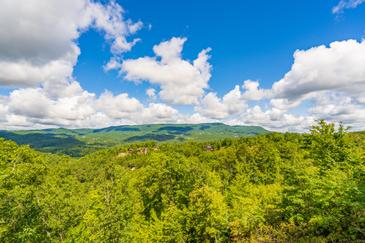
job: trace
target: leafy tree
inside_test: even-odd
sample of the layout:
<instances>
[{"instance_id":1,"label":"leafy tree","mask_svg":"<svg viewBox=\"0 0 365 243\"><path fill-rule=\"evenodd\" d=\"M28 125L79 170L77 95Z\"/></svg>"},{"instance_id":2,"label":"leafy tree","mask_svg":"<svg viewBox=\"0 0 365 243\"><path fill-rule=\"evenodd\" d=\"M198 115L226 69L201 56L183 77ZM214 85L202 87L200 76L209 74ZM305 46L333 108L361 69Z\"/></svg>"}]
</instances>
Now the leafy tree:
<instances>
[{"instance_id":1,"label":"leafy tree","mask_svg":"<svg viewBox=\"0 0 365 243\"><path fill-rule=\"evenodd\" d=\"M234 138L208 142L160 143L148 142L125 145L99 150L80 158L36 152L27 146L19 146L12 142L0 139L0 242L296 242L365 242L365 133L349 133L344 126L320 121L307 134L273 133L247 138Z\"/></svg>"}]
</instances>

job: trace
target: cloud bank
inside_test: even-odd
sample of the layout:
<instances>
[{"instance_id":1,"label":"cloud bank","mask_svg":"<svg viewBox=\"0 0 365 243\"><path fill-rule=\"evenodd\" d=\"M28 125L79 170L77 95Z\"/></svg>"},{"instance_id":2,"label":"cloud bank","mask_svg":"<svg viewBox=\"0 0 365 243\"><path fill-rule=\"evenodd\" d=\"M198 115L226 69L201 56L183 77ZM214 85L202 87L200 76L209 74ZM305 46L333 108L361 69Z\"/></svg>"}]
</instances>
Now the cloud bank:
<instances>
[{"instance_id":1,"label":"cloud bank","mask_svg":"<svg viewBox=\"0 0 365 243\"><path fill-rule=\"evenodd\" d=\"M323 45L306 50L297 50L294 54L294 62L290 70L279 80L273 84L271 89L259 89L259 81L245 81L242 87L244 91L240 95L237 91L235 104L251 101L267 101L266 105L252 105L245 109L232 110L228 113L224 100L226 96L220 99L213 94L208 94L203 100L202 105L197 111L211 118L226 118L233 115L237 116L229 123L258 124L270 128L282 130L301 130L317 119L325 119L331 121L341 121L355 129L365 129L364 121L365 113L365 41L348 40L335 42L327 46ZM304 115L293 115L299 110ZM237 85L235 90L240 90Z\"/></svg>"}]
</instances>

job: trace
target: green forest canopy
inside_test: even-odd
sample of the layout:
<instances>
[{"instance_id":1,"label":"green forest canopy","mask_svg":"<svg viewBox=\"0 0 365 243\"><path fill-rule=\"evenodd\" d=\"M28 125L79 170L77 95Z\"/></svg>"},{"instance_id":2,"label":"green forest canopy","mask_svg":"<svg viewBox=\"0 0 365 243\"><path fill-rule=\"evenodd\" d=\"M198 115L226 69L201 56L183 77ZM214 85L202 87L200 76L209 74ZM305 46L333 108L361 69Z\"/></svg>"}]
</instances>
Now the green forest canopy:
<instances>
[{"instance_id":1,"label":"green forest canopy","mask_svg":"<svg viewBox=\"0 0 365 243\"><path fill-rule=\"evenodd\" d=\"M365 138L363 134L347 133L342 125L337 130L334 125L321 121L308 134L274 133L246 138L225 139L212 142L189 142L176 144L147 142L120 146L104 149L80 158L36 152L27 146L19 146L10 141L0 140L0 242L7 242L158 242L194 242L291 241L365 241Z\"/></svg>"}]
</instances>

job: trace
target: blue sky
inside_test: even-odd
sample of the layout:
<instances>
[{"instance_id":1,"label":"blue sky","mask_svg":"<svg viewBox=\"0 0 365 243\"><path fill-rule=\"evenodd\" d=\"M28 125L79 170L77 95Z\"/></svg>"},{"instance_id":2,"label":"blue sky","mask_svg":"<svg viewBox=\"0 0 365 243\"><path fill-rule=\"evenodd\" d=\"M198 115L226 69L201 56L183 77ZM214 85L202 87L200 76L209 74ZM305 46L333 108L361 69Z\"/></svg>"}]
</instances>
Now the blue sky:
<instances>
[{"instance_id":1,"label":"blue sky","mask_svg":"<svg viewBox=\"0 0 365 243\"><path fill-rule=\"evenodd\" d=\"M259 125L272 130L289 131L305 131L315 120L322 119L335 122L341 121L357 130L364 129L365 106L365 5L363 0L252 1L238 0L227 1L215 0L208 1L186 0L182 1L148 0L78 0L50 1L32 0L25 2L18 0L4 0L0 6L0 129L28 129L52 127L102 127L122 124L223 122L228 124Z\"/></svg>"},{"instance_id":2,"label":"blue sky","mask_svg":"<svg viewBox=\"0 0 365 243\"><path fill-rule=\"evenodd\" d=\"M172 1L158 0L154 1L138 0L117 1L125 8L128 18L143 21L147 26L136 35L143 40L135 46L132 51L123 55L126 58L152 55L152 47L157 44L174 36L188 38L183 54L184 58L193 59L200 50L208 47L212 48L210 63L213 65L212 77L209 83L211 88L222 96L238 83L246 79L260 80L262 87L270 88L273 82L278 80L289 70L293 62L293 52L298 49L305 49L339 40L356 39L361 40L365 35L365 5L336 16L331 11L338 1L323 1L319 2L315 0L303 1L243 1L239 0L229 1L214 0L210 1L198 1L194 0L180 1ZM79 42L82 53L75 68L75 75L84 87L93 92L100 93L107 89L117 92L127 92L140 99L146 99L145 92L146 85L135 85L120 78L116 72L105 73L102 67L110 58L109 47L104 43L103 35L91 30L81 36ZM151 30L146 27L152 25Z\"/></svg>"}]
</instances>

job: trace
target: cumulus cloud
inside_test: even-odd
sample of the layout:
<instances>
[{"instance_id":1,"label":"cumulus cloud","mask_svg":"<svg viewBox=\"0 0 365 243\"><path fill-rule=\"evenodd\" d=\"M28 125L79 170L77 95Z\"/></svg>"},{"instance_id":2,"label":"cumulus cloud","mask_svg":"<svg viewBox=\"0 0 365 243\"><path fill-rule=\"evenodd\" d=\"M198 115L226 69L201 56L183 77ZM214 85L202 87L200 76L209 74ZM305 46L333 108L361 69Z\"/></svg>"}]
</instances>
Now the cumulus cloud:
<instances>
[{"instance_id":1,"label":"cumulus cloud","mask_svg":"<svg viewBox=\"0 0 365 243\"><path fill-rule=\"evenodd\" d=\"M365 129L363 124L365 111L365 41L348 40L334 42L327 46L323 45L306 50L295 51L294 62L289 72L285 74L283 78L273 84L271 89L263 89L259 87L259 81L245 80L240 91L239 85L234 89L235 97L229 105L224 97L220 98L214 93L209 93L201 100L201 104L195 108L198 113L206 117L223 121L232 124L258 124L270 129L288 130L299 130L303 129L316 119L325 119L331 121L342 121L356 129ZM231 103L237 105L232 108Z\"/></svg>"},{"instance_id":2,"label":"cumulus cloud","mask_svg":"<svg viewBox=\"0 0 365 243\"><path fill-rule=\"evenodd\" d=\"M96 106L99 111L103 111L108 117L118 119L124 119L129 118L134 115L140 113L144 108L142 104L138 100L134 98L130 98L128 94L126 93L119 94L115 96L110 92L104 92L96 102Z\"/></svg>"},{"instance_id":3,"label":"cumulus cloud","mask_svg":"<svg viewBox=\"0 0 365 243\"><path fill-rule=\"evenodd\" d=\"M1 97L0 95L0 124L6 122L6 117L8 113L8 108L6 104L7 102L7 97Z\"/></svg>"},{"instance_id":4,"label":"cumulus cloud","mask_svg":"<svg viewBox=\"0 0 365 243\"><path fill-rule=\"evenodd\" d=\"M362 129L364 128L365 114L365 106L359 103L352 97L345 94L341 92L328 92L326 91L318 93L314 99L316 104L309 109L309 113L317 117L331 121L341 121L345 124L353 127Z\"/></svg>"},{"instance_id":5,"label":"cumulus cloud","mask_svg":"<svg viewBox=\"0 0 365 243\"><path fill-rule=\"evenodd\" d=\"M229 92L222 98L218 98L216 93L209 92L201 101L200 105L195 108L196 111L206 117L213 119L223 119L228 117L228 116L236 114L242 111L245 107L245 101L241 98L242 94L241 93L240 88L237 84L234 89Z\"/></svg>"},{"instance_id":6,"label":"cumulus cloud","mask_svg":"<svg viewBox=\"0 0 365 243\"><path fill-rule=\"evenodd\" d=\"M61 96L50 96L44 88L25 88L12 91L9 96L0 98L0 105L1 125L5 128L10 128L19 127L23 128L36 127L40 128L45 127L68 127L72 128L83 127L102 127L110 125L127 124L156 123L160 123L177 121L181 116L177 110L165 104L155 103L144 105L138 100L125 93L115 95L108 91L104 92L99 96L84 90L75 82L65 85L64 89L66 92Z\"/></svg>"},{"instance_id":7,"label":"cumulus cloud","mask_svg":"<svg viewBox=\"0 0 365 243\"><path fill-rule=\"evenodd\" d=\"M10 93L7 104L9 113L18 116L23 116L28 121L32 123L47 125L69 126L73 126L73 122L81 121L94 114L95 112L93 103L95 95L86 91L82 91L60 97L52 97L48 95L45 89L39 88L26 88L24 89L17 89Z\"/></svg>"},{"instance_id":8,"label":"cumulus cloud","mask_svg":"<svg viewBox=\"0 0 365 243\"><path fill-rule=\"evenodd\" d=\"M211 119L201 115L202 114L196 113L191 114L193 115L187 116L181 116L177 121L177 123L188 124L195 124L208 123L215 122L218 120Z\"/></svg>"},{"instance_id":9,"label":"cumulus cloud","mask_svg":"<svg viewBox=\"0 0 365 243\"><path fill-rule=\"evenodd\" d=\"M332 13L337 14L342 12L346 9L352 9L357 7L361 4L365 2L365 0L341 0L336 6L332 8Z\"/></svg>"},{"instance_id":10,"label":"cumulus cloud","mask_svg":"<svg viewBox=\"0 0 365 243\"><path fill-rule=\"evenodd\" d=\"M365 41L348 40L330 43L329 47L323 46L316 47L303 51L296 51L294 55L294 63L288 73L279 81L275 83L272 88L275 97L280 98L297 99L313 92L328 90L340 90L345 92L349 95L359 95L365 91Z\"/></svg>"},{"instance_id":11,"label":"cumulus cloud","mask_svg":"<svg viewBox=\"0 0 365 243\"><path fill-rule=\"evenodd\" d=\"M212 92L209 93L202 98L199 105L195 107L195 111L211 119L223 120L231 116L234 116L244 112L248 107L248 101L257 101L271 97L271 90L267 90L259 88L259 81L245 80L241 87L237 85L230 91L221 98L218 97L216 93Z\"/></svg>"},{"instance_id":12,"label":"cumulus cloud","mask_svg":"<svg viewBox=\"0 0 365 243\"><path fill-rule=\"evenodd\" d=\"M341 121L352 126L356 129L364 129L363 121L365 110L364 104L365 90L365 41L348 40L346 41L339 41L331 43L328 47L323 45L306 50L296 51L294 55L294 63L288 73L280 80L274 83L270 91L272 99L270 100L271 106L278 109L287 110L292 109L299 106L305 102L311 101L306 113L318 119L324 119L334 121Z\"/></svg>"},{"instance_id":13,"label":"cumulus cloud","mask_svg":"<svg viewBox=\"0 0 365 243\"><path fill-rule=\"evenodd\" d=\"M69 52L62 56L57 59L42 63L38 63L28 59L2 59L0 55L0 86L18 87L22 87L35 86L38 84L48 82L59 82L72 77L73 68L76 63L77 58L80 52L78 48L74 44Z\"/></svg>"},{"instance_id":14,"label":"cumulus cloud","mask_svg":"<svg viewBox=\"0 0 365 243\"><path fill-rule=\"evenodd\" d=\"M0 86L33 86L47 82L56 82L71 78L73 70L80 52L76 42L81 33L92 27L104 33L105 38L111 45L112 52L118 54L130 50L139 39L128 41L127 37L142 27L142 23L124 19L122 6L113 1L106 5L88 0L65 0L61 1L53 0L31 0L27 1L15 0L5 0L1 2L0 15Z\"/></svg>"},{"instance_id":15,"label":"cumulus cloud","mask_svg":"<svg viewBox=\"0 0 365 243\"><path fill-rule=\"evenodd\" d=\"M6 96L0 96L0 125L2 129L13 128L77 127L101 127L110 125L161 122L165 122L178 119L179 114L177 110L165 104L155 103L145 105L135 98L131 97L126 93L116 94L106 91L99 96L83 89L72 75L81 49L77 46L77 40L81 34L91 28L104 34L105 39L110 45L111 52L114 56L104 68L108 70L118 68L119 55L131 49L138 39L127 40L129 36L137 32L142 26L142 22L133 22L128 19L124 19L124 9L114 1L104 4L98 2L86 0L45 1L37 0L22 1L14 0L6 0L1 3L0 14L0 75L0 86L18 87Z\"/></svg>"},{"instance_id":16,"label":"cumulus cloud","mask_svg":"<svg viewBox=\"0 0 365 243\"><path fill-rule=\"evenodd\" d=\"M144 109L139 120L139 123L167 123L176 122L178 118L179 114L179 112L175 109L165 104L159 103L150 103L149 106Z\"/></svg>"},{"instance_id":17,"label":"cumulus cloud","mask_svg":"<svg viewBox=\"0 0 365 243\"><path fill-rule=\"evenodd\" d=\"M256 105L243 112L235 119L228 121L229 124L259 125L270 130L279 131L286 131L301 132L307 130L314 123L315 119L313 116L295 115L286 112L282 110L273 108L264 110L258 105Z\"/></svg>"},{"instance_id":18,"label":"cumulus cloud","mask_svg":"<svg viewBox=\"0 0 365 243\"><path fill-rule=\"evenodd\" d=\"M147 81L153 84L160 85L159 97L163 100L173 104L198 104L199 98L204 95L204 91L208 86L208 82L211 76L211 66L208 61L210 48L201 51L196 59L192 62L182 59L181 55L186 38L178 38L174 37L168 41L163 42L153 47L153 50L156 56L154 57L143 57L135 59L131 59L125 60L122 64L122 70L125 74L125 79L136 82Z\"/></svg>"},{"instance_id":19,"label":"cumulus cloud","mask_svg":"<svg viewBox=\"0 0 365 243\"><path fill-rule=\"evenodd\" d=\"M306 115L294 115L287 111L291 108L285 104L281 104L280 100L276 99L268 99L272 102L265 105L261 104L250 104L251 101L258 101L260 96L263 99L267 99L271 96L262 95L266 92L259 91L257 82L245 81L241 88L237 84L234 89L230 91L221 98L218 97L216 93L209 92L201 101L200 105L195 107L194 120L192 116L190 120L194 121L213 122L223 122L232 125L258 125L270 130L281 131L291 131L300 132L308 129L315 119L314 116Z\"/></svg>"},{"instance_id":20,"label":"cumulus cloud","mask_svg":"<svg viewBox=\"0 0 365 243\"><path fill-rule=\"evenodd\" d=\"M244 92L242 96L242 98L243 98L247 100L260 100L264 98L270 97L271 94L270 91L262 89L259 86L259 81L245 80L243 86Z\"/></svg>"}]
</instances>

